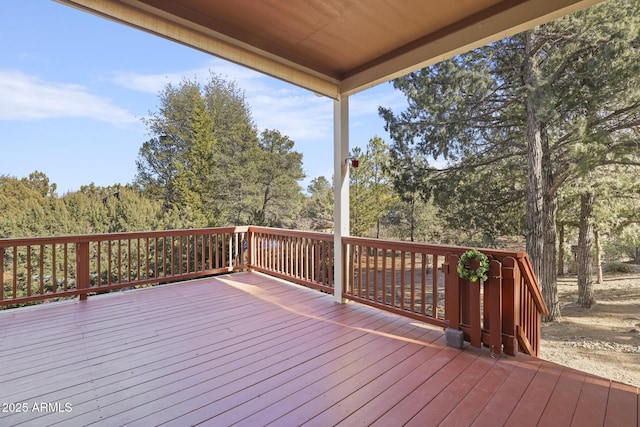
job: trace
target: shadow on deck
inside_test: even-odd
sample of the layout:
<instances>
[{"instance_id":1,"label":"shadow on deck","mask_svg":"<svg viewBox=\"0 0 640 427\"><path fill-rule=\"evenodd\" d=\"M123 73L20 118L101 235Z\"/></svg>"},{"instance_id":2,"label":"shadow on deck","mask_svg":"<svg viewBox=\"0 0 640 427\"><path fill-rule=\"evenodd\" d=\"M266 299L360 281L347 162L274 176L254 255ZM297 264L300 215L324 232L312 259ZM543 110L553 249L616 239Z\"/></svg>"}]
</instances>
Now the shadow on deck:
<instances>
[{"instance_id":1,"label":"shadow on deck","mask_svg":"<svg viewBox=\"0 0 640 427\"><path fill-rule=\"evenodd\" d=\"M640 413L638 389L523 355L493 358L489 351L468 347L463 350L446 347L442 329L356 303L337 305L329 295L257 273L240 273L94 297L86 301L61 302L0 312L0 425L216 425L318 425L378 425L383 426L412 425L518 425L637 426Z\"/></svg>"}]
</instances>

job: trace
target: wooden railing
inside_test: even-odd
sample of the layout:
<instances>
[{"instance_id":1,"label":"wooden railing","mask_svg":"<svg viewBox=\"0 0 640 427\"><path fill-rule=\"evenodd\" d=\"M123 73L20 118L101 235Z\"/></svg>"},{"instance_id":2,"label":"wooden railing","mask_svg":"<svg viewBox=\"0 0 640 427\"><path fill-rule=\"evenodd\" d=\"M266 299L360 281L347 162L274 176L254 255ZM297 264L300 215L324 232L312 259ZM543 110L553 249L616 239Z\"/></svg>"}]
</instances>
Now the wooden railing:
<instances>
[{"instance_id":1,"label":"wooden railing","mask_svg":"<svg viewBox=\"0 0 640 427\"><path fill-rule=\"evenodd\" d=\"M346 237L343 241L347 280L344 295L347 298L436 325L446 326L444 277L440 268L448 252L441 247L432 245L421 245L404 242L398 242L364 238Z\"/></svg>"},{"instance_id":2,"label":"wooden railing","mask_svg":"<svg viewBox=\"0 0 640 427\"><path fill-rule=\"evenodd\" d=\"M255 270L333 294L334 274L334 236L330 234L257 227L227 227L222 228L17 239L0 239L0 307L23 304L41 300L77 296L85 300L88 294L135 286L158 284L247 269ZM472 345L489 347L496 354L503 352L514 355L518 350L535 355L539 354L541 316L548 314L526 253L492 250L483 250L491 259L491 269L487 281L472 283L459 278L456 269L459 257L470 248L348 237L343 239L343 297L436 325L461 330Z\"/></svg>"},{"instance_id":3,"label":"wooden railing","mask_svg":"<svg viewBox=\"0 0 640 427\"><path fill-rule=\"evenodd\" d=\"M488 280L473 283L459 278L456 267L460 256L470 248L348 237L343 239L345 262L345 297L366 304L440 326L462 330L466 340L476 347L487 346L493 353L514 355L519 351L534 355L539 355L541 316L548 313L526 253L485 249L481 250L491 259Z\"/></svg>"},{"instance_id":4,"label":"wooden railing","mask_svg":"<svg viewBox=\"0 0 640 427\"><path fill-rule=\"evenodd\" d=\"M15 239L0 239L0 307L26 303L34 301L79 295L84 300L88 294L135 286L170 282L247 268L247 227L228 227L223 228L161 231Z\"/></svg>"},{"instance_id":5,"label":"wooden railing","mask_svg":"<svg viewBox=\"0 0 640 427\"><path fill-rule=\"evenodd\" d=\"M297 231L260 227L249 227L250 267L255 270L333 294L334 273L333 258L333 235L325 233Z\"/></svg>"}]
</instances>

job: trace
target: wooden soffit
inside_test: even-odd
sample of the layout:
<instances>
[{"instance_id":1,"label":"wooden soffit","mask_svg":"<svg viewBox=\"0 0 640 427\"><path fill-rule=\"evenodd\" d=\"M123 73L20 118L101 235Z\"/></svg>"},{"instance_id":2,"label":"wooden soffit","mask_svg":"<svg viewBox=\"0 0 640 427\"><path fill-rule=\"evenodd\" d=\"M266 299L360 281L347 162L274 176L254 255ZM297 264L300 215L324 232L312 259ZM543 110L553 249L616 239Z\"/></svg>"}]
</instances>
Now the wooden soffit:
<instances>
[{"instance_id":1,"label":"wooden soffit","mask_svg":"<svg viewBox=\"0 0 640 427\"><path fill-rule=\"evenodd\" d=\"M602 0L281 0L55 0L61 3L138 28L256 70L332 98L349 95L496 40L525 30L597 3Z\"/></svg>"}]
</instances>

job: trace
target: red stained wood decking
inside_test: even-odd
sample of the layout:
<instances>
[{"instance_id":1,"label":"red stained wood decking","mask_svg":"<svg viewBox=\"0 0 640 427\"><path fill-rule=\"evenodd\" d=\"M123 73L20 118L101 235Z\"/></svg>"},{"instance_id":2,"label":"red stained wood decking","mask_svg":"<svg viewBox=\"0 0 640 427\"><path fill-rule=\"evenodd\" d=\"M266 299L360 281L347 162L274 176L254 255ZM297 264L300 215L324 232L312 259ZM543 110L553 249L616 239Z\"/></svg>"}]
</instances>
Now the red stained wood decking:
<instances>
[{"instance_id":1,"label":"red stained wood decking","mask_svg":"<svg viewBox=\"0 0 640 427\"><path fill-rule=\"evenodd\" d=\"M336 304L329 295L255 273L243 273L94 297L86 301L62 302L0 312L0 425L49 426L103 425L172 426L203 425L222 426L365 425L388 426L491 426L506 425L529 426L639 426L638 389L523 355L493 359L488 351L467 347L463 350L446 347L442 330L360 304Z\"/></svg>"}]
</instances>

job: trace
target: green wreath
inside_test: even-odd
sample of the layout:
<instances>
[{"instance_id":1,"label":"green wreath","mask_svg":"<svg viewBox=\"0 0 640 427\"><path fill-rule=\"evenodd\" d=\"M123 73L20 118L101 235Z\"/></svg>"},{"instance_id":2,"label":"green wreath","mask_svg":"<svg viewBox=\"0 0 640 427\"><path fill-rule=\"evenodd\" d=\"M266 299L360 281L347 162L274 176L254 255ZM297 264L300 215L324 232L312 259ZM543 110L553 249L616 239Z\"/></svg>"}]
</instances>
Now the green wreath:
<instances>
[{"instance_id":1,"label":"green wreath","mask_svg":"<svg viewBox=\"0 0 640 427\"><path fill-rule=\"evenodd\" d=\"M460 278L466 279L474 283L480 279L485 280L488 278L487 273L489 270L489 261L486 255L476 249L472 249L464 253L460 258L458 263L457 270ZM474 259L477 261L479 265L478 269L473 270L467 267L467 264Z\"/></svg>"}]
</instances>

